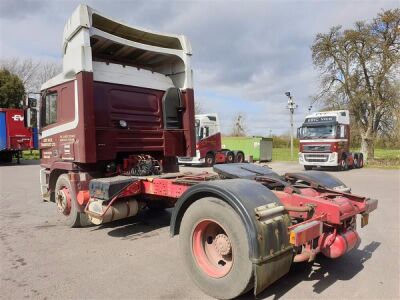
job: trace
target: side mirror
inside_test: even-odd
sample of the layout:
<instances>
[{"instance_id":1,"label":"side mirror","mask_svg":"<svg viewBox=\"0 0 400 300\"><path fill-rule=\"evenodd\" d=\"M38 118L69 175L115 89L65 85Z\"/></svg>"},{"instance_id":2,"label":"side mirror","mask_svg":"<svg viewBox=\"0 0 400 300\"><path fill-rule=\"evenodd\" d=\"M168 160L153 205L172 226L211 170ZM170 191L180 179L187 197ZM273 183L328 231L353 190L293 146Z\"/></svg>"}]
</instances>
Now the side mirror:
<instances>
[{"instance_id":1,"label":"side mirror","mask_svg":"<svg viewBox=\"0 0 400 300\"><path fill-rule=\"evenodd\" d=\"M25 101L25 105L29 108L37 108L37 99L29 97L28 95Z\"/></svg>"},{"instance_id":2,"label":"side mirror","mask_svg":"<svg viewBox=\"0 0 400 300\"><path fill-rule=\"evenodd\" d=\"M37 109L35 108L28 108L26 111L26 127L31 128L36 128L37 126Z\"/></svg>"},{"instance_id":3,"label":"side mirror","mask_svg":"<svg viewBox=\"0 0 400 300\"><path fill-rule=\"evenodd\" d=\"M300 136L300 131L301 127L299 128L297 128L297 137L299 140Z\"/></svg>"}]
</instances>

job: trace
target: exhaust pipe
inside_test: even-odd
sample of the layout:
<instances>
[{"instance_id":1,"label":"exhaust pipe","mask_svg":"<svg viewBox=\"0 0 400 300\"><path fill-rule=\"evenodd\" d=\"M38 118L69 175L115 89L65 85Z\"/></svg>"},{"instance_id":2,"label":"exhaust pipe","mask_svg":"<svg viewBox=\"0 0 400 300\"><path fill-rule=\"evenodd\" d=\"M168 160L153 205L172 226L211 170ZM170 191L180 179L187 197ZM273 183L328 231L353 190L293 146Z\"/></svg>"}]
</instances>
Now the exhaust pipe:
<instances>
[{"instance_id":1,"label":"exhaust pipe","mask_svg":"<svg viewBox=\"0 0 400 300\"><path fill-rule=\"evenodd\" d=\"M105 201L94 201L90 202L87 209L87 213L90 221L95 225L98 225L121 219L131 217L137 215L139 209L139 205L137 201L133 199L130 200L122 201L121 200L114 203L110 206L102 203Z\"/></svg>"}]
</instances>

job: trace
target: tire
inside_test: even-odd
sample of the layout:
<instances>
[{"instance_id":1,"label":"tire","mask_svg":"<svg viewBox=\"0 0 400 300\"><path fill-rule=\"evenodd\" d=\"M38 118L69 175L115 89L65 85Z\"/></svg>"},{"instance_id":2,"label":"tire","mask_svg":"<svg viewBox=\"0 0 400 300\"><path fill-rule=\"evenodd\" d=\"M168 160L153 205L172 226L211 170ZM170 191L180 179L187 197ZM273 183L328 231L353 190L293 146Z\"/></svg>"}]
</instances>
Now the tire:
<instances>
[{"instance_id":1,"label":"tire","mask_svg":"<svg viewBox=\"0 0 400 300\"><path fill-rule=\"evenodd\" d=\"M208 167L212 167L215 163L215 157L213 153L207 153L206 157L205 158L205 166Z\"/></svg>"},{"instance_id":2,"label":"tire","mask_svg":"<svg viewBox=\"0 0 400 300\"><path fill-rule=\"evenodd\" d=\"M239 152L236 154L235 161L237 163L243 163L244 161L244 154L243 152Z\"/></svg>"},{"instance_id":3,"label":"tire","mask_svg":"<svg viewBox=\"0 0 400 300\"><path fill-rule=\"evenodd\" d=\"M72 227L82 227L87 226L91 223L88 218L86 214L79 212L75 195L72 192L71 184L67 174L61 174L58 178L56 183L55 190L55 199L57 206L58 210L63 217L64 215L64 221L67 226ZM63 197L66 198L66 206L61 204Z\"/></svg>"},{"instance_id":4,"label":"tire","mask_svg":"<svg viewBox=\"0 0 400 300\"><path fill-rule=\"evenodd\" d=\"M180 228L180 247L186 271L198 287L205 293L215 298L222 299L229 299L234 298L250 290L253 286L253 271L252 264L249 258L249 248L247 236L245 228L238 214L225 202L217 198L207 197L199 200L194 203L188 208L183 217ZM199 246L199 241L207 247L217 249L215 243L221 235L226 237L230 243L231 252L224 256L218 262L218 266L209 263L205 248ZM210 244L209 239L213 239L207 233L209 226L219 226L219 230L212 231L210 232L219 233ZM213 251L216 252L227 249L222 247ZM203 232L203 238L199 237L199 232ZM203 265L198 261L203 258ZM197 229L206 226L202 231ZM203 255L199 255L199 248ZM222 264L225 260L227 264Z\"/></svg>"},{"instance_id":5,"label":"tire","mask_svg":"<svg viewBox=\"0 0 400 300\"><path fill-rule=\"evenodd\" d=\"M304 169L307 170L312 170L313 167L309 165L304 165Z\"/></svg>"},{"instance_id":6,"label":"tire","mask_svg":"<svg viewBox=\"0 0 400 300\"><path fill-rule=\"evenodd\" d=\"M364 166L364 162L362 153L359 157L358 169L359 168L363 168Z\"/></svg>"},{"instance_id":7,"label":"tire","mask_svg":"<svg viewBox=\"0 0 400 300\"><path fill-rule=\"evenodd\" d=\"M339 164L337 168L338 171L344 171L348 170L348 163L346 158L342 158L339 162Z\"/></svg>"},{"instance_id":8,"label":"tire","mask_svg":"<svg viewBox=\"0 0 400 300\"><path fill-rule=\"evenodd\" d=\"M4 153L0 153L0 161L3 162L7 163L11 163L12 161L13 156L11 152L2 152Z\"/></svg>"},{"instance_id":9,"label":"tire","mask_svg":"<svg viewBox=\"0 0 400 300\"><path fill-rule=\"evenodd\" d=\"M355 156L353 159L353 163L352 168L355 169L359 168L358 161L358 157Z\"/></svg>"},{"instance_id":10,"label":"tire","mask_svg":"<svg viewBox=\"0 0 400 300\"><path fill-rule=\"evenodd\" d=\"M228 151L226 155L226 163L233 163L235 160L235 156L233 152L232 151Z\"/></svg>"}]
</instances>

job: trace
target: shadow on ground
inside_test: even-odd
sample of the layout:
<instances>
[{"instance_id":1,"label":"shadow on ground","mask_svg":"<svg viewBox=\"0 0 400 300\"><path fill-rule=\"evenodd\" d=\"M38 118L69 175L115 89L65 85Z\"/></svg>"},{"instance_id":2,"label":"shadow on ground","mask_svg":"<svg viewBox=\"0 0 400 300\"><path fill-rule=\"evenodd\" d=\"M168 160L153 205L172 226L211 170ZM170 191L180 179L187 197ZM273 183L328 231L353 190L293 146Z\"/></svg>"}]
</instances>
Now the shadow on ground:
<instances>
[{"instance_id":1,"label":"shadow on ground","mask_svg":"<svg viewBox=\"0 0 400 300\"><path fill-rule=\"evenodd\" d=\"M17 160L13 160L13 162L8 163L4 162L0 162L0 167L7 166L14 166L16 167L30 165L40 165L40 160L24 160L22 158L19 165L16 161Z\"/></svg>"},{"instance_id":2,"label":"shadow on ground","mask_svg":"<svg viewBox=\"0 0 400 300\"><path fill-rule=\"evenodd\" d=\"M159 210L145 209L136 216L131 218L124 219L102 225L92 230L98 230L111 229L108 233L109 236L126 240L135 240L141 238L146 238L158 235L157 230L168 226L169 227L172 211L171 209Z\"/></svg>"},{"instance_id":3,"label":"shadow on ground","mask_svg":"<svg viewBox=\"0 0 400 300\"><path fill-rule=\"evenodd\" d=\"M345 255L341 258L334 260L325 257L321 255L318 256L314 264L293 264L290 272L270 286L263 292L256 297L259 299L263 299L271 297L273 299L279 299L285 296L285 294L302 281L316 281L313 285L313 292L319 294L334 284L338 281L345 281L350 280L361 271L362 271L364 262L371 258L374 251L380 246L380 242L372 242L361 249L356 249ZM240 299L246 299L253 298L252 291L239 298Z\"/></svg>"}]
</instances>

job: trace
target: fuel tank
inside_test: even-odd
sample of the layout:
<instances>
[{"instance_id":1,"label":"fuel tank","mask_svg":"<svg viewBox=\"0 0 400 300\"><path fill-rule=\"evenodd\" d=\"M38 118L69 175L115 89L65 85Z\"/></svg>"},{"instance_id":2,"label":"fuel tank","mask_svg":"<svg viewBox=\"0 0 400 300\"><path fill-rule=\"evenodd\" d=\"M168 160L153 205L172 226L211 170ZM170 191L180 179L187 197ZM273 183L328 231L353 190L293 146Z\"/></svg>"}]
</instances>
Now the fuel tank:
<instances>
[{"instance_id":1,"label":"fuel tank","mask_svg":"<svg viewBox=\"0 0 400 300\"><path fill-rule=\"evenodd\" d=\"M360 238L355 230L349 230L340 234L330 233L325 233L320 236L319 241L319 245L321 253L330 258L337 258L343 255L348 252L354 248L357 248L360 242Z\"/></svg>"}]
</instances>

